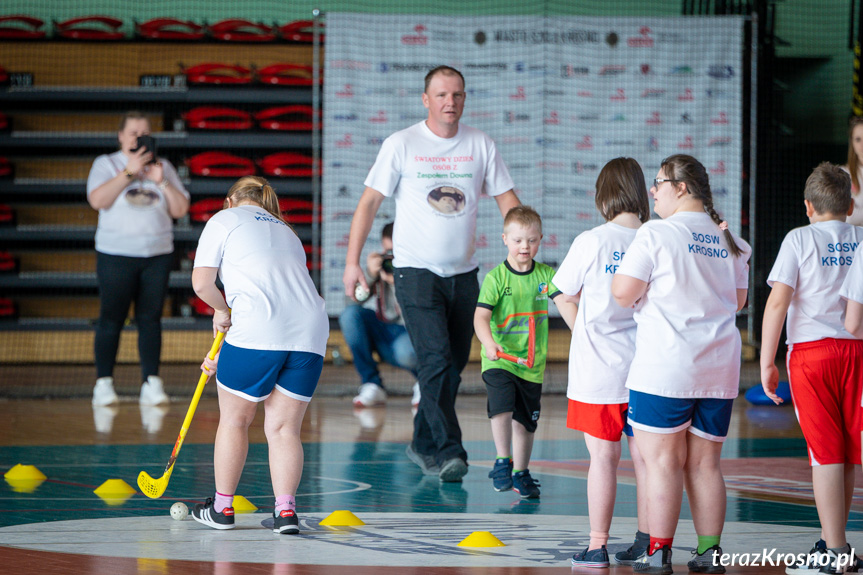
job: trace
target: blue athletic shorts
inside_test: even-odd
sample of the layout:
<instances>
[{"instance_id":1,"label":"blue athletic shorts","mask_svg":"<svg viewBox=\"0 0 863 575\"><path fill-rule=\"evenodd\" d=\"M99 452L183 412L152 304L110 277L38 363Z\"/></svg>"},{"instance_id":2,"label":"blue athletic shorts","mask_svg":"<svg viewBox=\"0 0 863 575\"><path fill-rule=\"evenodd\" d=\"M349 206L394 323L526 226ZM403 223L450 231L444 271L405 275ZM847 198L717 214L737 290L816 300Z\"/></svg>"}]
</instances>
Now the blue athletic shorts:
<instances>
[{"instance_id":1,"label":"blue athletic shorts","mask_svg":"<svg viewBox=\"0 0 863 575\"><path fill-rule=\"evenodd\" d=\"M296 351L271 351L240 348L224 343L221 349L217 371L217 382L219 386L236 395L253 402L264 401L272 392L274 387L289 397L302 401L309 402L315 390L322 371L323 357L315 353Z\"/></svg>"},{"instance_id":2,"label":"blue athletic shorts","mask_svg":"<svg viewBox=\"0 0 863 575\"><path fill-rule=\"evenodd\" d=\"M633 428L654 433L671 434L688 428L691 433L711 441L724 442L730 425L733 399L697 398L671 398L630 390L628 417L628 422Z\"/></svg>"}]
</instances>

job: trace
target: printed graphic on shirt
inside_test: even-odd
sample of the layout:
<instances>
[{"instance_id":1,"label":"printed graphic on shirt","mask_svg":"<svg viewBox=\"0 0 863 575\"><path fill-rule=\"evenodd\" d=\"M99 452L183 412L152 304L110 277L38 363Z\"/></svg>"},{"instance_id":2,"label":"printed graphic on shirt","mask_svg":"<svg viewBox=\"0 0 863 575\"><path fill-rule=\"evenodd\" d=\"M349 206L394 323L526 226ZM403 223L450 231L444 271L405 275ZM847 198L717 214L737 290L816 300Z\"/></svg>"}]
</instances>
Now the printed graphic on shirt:
<instances>
[{"instance_id":1,"label":"printed graphic on shirt","mask_svg":"<svg viewBox=\"0 0 863 575\"><path fill-rule=\"evenodd\" d=\"M125 199L131 207L139 209L147 209L152 207L159 203L160 197L158 193L152 190L146 188L141 185L133 185L126 190L125 195Z\"/></svg>"},{"instance_id":2,"label":"printed graphic on shirt","mask_svg":"<svg viewBox=\"0 0 863 575\"><path fill-rule=\"evenodd\" d=\"M464 211L465 205L465 194L460 190L451 186L442 186L432 189L428 196L427 201L437 212L447 215L455 215Z\"/></svg>"},{"instance_id":3,"label":"printed graphic on shirt","mask_svg":"<svg viewBox=\"0 0 863 575\"><path fill-rule=\"evenodd\" d=\"M821 266L850 266L853 262L853 254L859 245L858 242L838 242L834 243L828 243L826 247L826 252L831 255L821 256L820 263Z\"/></svg>"}]
</instances>

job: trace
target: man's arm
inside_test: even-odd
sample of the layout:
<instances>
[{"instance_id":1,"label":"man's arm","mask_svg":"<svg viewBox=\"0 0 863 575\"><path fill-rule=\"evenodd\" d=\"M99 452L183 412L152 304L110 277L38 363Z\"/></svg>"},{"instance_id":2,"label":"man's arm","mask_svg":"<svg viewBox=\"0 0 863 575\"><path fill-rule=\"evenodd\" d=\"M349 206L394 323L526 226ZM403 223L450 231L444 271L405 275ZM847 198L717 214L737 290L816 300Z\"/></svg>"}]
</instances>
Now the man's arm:
<instances>
[{"instance_id":1,"label":"man's arm","mask_svg":"<svg viewBox=\"0 0 863 575\"><path fill-rule=\"evenodd\" d=\"M492 335L490 324L492 317L492 311L484 307L478 306L475 311L474 322L474 328L478 339L482 345L487 359L491 361L497 361L497 351L503 351L502 347L495 342Z\"/></svg>"},{"instance_id":2,"label":"man's arm","mask_svg":"<svg viewBox=\"0 0 863 575\"><path fill-rule=\"evenodd\" d=\"M362 250L372 226L376 214L384 199L384 195L370 187L366 187L360 199L351 224L345 270L343 276L343 282L346 295L355 301L355 287L358 282L368 291L369 287L360 264L360 258Z\"/></svg>"},{"instance_id":3,"label":"man's arm","mask_svg":"<svg viewBox=\"0 0 863 575\"><path fill-rule=\"evenodd\" d=\"M792 287L780 282L774 282L773 286L765 306L762 327L762 337L760 354L761 378L762 386L765 393L772 401L778 405L784 401L775 392L778 385L779 374L775 362L775 356L778 346L781 332L794 291Z\"/></svg>"},{"instance_id":4,"label":"man's arm","mask_svg":"<svg viewBox=\"0 0 863 575\"><path fill-rule=\"evenodd\" d=\"M497 203L502 216L505 217L509 210L521 204L521 203L514 191L512 189L504 193L494 197Z\"/></svg>"}]
</instances>

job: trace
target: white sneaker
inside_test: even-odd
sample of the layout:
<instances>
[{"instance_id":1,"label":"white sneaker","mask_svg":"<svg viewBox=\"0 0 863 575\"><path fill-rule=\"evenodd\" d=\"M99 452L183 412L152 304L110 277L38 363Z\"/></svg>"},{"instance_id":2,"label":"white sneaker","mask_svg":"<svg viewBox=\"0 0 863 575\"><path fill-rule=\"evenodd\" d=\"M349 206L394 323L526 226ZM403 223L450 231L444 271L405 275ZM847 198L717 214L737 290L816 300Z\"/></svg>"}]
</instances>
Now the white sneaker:
<instances>
[{"instance_id":1,"label":"white sneaker","mask_svg":"<svg viewBox=\"0 0 863 575\"><path fill-rule=\"evenodd\" d=\"M142 385L140 394L139 403L142 405L156 405L169 403L169 398L163 388L163 382L160 377L151 375Z\"/></svg>"},{"instance_id":2,"label":"white sneaker","mask_svg":"<svg viewBox=\"0 0 863 575\"><path fill-rule=\"evenodd\" d=\"M104 406L97 406L93 405L93 411L94 425L97 432L107 434L111 433L114 420L119 411L118 407L116 405Z\"/></svg>"},{"instance_id":3,"label":"white sneaker","mask_svg":"<svg viewBox=\"0 0 863 575\"><path fill-rule=\"evenodd\" d=\"M92 403L93 407L101 407L118 403L118 397L113 387L113 377L103 377L97 379L93 392Z\"/></svg>"},{"instance_id":4,"label":"white sneaker","mask_svg":"<svg viewBox=\"0 0 863 575\"><path fill-rule=\"evenodd\" d=\"M415 382L413 386L413 393L411 401L411 406L415 407L419 405L421 397L419 382Z\"/></svg>"},{"instance_id":5,"label":"white sneaker","mask_svg":"<svg viewBox=\"0 0 863 575\"><path fill-rule=\"evenodd\" d=\"M365 383L360 386L358 395L353 398L353 404L358 407L371 407L377 405L382 405L386 403L387 395L384 389L380 386L374 383Z\"/></svg>"},{"instance_id":6,"label":"white sneaker","mask_svg":"<svg viewBox=\"0 0 863 575\"><path fill-rule=\"evenodd\" d=\"M149 434L156 434L161 430L163 420L170 408L166 405L149 405L141 403L139 406L141 417L142 426Z\"/></svg>"}]
</instances>

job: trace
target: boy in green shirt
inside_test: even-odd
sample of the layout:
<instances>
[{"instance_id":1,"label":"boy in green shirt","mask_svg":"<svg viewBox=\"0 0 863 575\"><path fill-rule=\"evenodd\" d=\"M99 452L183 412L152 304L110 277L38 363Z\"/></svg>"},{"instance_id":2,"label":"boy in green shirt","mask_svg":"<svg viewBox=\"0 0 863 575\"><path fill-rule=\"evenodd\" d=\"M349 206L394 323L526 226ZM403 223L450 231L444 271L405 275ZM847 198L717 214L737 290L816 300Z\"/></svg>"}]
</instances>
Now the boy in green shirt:
<instances>
[{"instance_id":1,"label":"boy in green shirt","mask_svg":"<svg viewBox=\"0 0 863 575\"><path fill-rule=\"evenodd\" d=\"M534 261L542 238L541 218L537 212L528 206L518 206L511 209L505 217L502 238L508 250L507 259L488 273L483 280L474 319L474 328L483 348L482 375L488 391L488 410L497 456L493 470L489 474L496 491L515 490L523 498L538 498L540 494L538 483L530 476L528 466L540 412L541 387L546 361L548 337L548 298L554 300L568 325L572 326L578 308L550 282L555 272L551 267ZM535 345L532 366L526 361L513 362L501 358L498 353L518 358L529 357L529 324L532 317L535 325Z\"/></svg>"}]
</instances>

